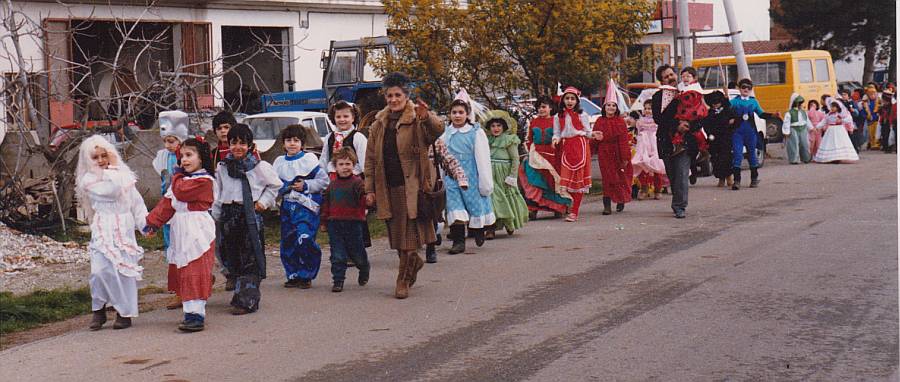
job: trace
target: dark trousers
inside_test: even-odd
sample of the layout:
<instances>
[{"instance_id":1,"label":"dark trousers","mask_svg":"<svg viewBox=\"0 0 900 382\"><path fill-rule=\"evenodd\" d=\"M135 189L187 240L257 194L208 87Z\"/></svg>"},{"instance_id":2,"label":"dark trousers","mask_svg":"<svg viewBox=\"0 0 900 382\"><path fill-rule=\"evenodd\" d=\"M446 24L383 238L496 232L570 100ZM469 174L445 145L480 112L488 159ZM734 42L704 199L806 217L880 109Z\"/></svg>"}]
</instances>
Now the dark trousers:
<instances>
[{"instance_id":1,"label":"dark trousers","mask_svg":"<svg viewBox=\"0 0 900 382\"><path fill-rule=\"evenodd\" d=\"M231 305L253 311L257 310L261 296L259 290L260 280L265 277L265 272L259 272L265 269L265 264L259 264L251 243L243 206L236 204L227 204L222 207L221 222L221 230L222 238L221 243L222 259L224 264L228 269L229 276L236 277L236 285ZM260 244L265 248L262 216L255 214L259 230Z\"/></svg>"},{"instance_id":2,"label":"dark trousers","mask_svg":"<svg viewBox=\"0 0 900 382\"><path fill-rule=\"evenodd\" d=\"M890 144L889 139L892 127L892 124L889 122L881 122L881 129L880 133L881 133L880 139L882 151L886 152L890 151Z\"/></svg>"},{"instance_id":3,"label":"dark trousers","mask_svg":"<svg viewBox=\"0 0 900 382\"><path fill-rule=\"evenodd\" d=\"M691 159L685 152L674 157L667 157L663 159L667 175L670 181L672 197L671 207L674 212L681 211L685 211L688 205L688 197L689 179L691 163Z\"/></svg>"},{"instance_id":4,"label":"dark trousers","mask_svg":"<svg viewBox=\"0 0 900 382\"><path fill-rule=\"evenodd\" d=\"M369 273L370 267L366 251L364 245L364 232L366 229L366 222L362 221L351 221L329 220L327 223L327 229L329 236L331 270L333 279L336 282L344 280L346 271L348 258L353 260L361 273Z\"/></svg>"}]
</instances>

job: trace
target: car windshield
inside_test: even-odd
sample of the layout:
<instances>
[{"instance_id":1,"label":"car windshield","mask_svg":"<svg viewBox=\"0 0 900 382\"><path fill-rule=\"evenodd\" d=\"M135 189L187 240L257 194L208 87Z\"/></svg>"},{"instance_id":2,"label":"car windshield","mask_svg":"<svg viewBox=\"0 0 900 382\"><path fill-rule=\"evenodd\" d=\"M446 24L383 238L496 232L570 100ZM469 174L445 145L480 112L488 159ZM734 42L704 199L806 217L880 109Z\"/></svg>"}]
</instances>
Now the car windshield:
<instances>
[{"instance_id":1,"label":"car windshield","mask_svg":"<svg viewBox=\"0 0 900 382\"><path fill-rule=\"evenodd\" d=\"M580 101L580 105L583 111L589 115L594 115L601 114L600 108L593 103L586 99L581 97Z\"/></svg>"},{"instance_id":2,"label":"car windshield","mask_svg":"<svg viewBox=\"0 0 900 382\"><path fill-rule=\"evenodd\" d=\"M256 140L265 140L276 139L282 129L290 125L298 124L298 118L292 117L265 117L255 118L251 117L244 120L244 122L248 124Z\"/></svg>"}]
</instances>

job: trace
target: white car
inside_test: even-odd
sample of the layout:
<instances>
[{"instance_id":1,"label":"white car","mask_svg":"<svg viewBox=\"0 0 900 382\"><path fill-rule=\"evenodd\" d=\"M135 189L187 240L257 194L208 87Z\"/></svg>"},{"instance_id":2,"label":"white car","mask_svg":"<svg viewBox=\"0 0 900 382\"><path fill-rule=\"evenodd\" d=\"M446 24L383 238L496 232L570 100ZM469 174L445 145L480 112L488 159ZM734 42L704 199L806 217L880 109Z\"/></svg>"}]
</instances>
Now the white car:
<instances>
[{"instance_id":1,"label":"white car","mask_svg":"<svg viewBox=\"0 0 900 382\"><path fill-rule=\"evenodd\" d=\"M272 160L284 150L278 142L278 138L281 132L285 127L296 124L302 125L315 132L316 142L303 142L305 148L316 153L320 152L324 139L334 128L326 113L303 111L292 111L288 112L273 112L251 115L244 118L242 123L247 124L253 133L255 145L262 158Z\"/></svg>"}]
</instances>

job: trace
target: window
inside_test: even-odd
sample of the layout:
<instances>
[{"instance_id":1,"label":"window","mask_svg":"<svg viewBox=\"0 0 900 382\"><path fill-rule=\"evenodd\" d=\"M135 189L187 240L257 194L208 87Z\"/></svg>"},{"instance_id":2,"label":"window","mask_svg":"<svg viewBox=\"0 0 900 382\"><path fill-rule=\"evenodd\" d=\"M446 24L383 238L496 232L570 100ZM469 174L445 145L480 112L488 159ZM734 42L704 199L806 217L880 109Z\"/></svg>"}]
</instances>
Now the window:
<instances>
[{"instance_id":1,"label":"window","mask_svg":"<svg viewBox=\"0 0 900 382\"><path fill-rule=\"evenodd\" d=\"M809 83L813 82L813 77L812 64L810 60L798 60L797 63L799 79L799 83Z\"/></svg>"},{"instance_id":2,"label":"window","mask_svg":"<svg viewBox=\"0 0 900 382\"><path fill-rule=\"evenodd\" d=\"M325 117L317 117L315 120L315 129L317 133L321 138L327 136L330 131L328 122Z\"/></svg>"},{"instance_id":3,"label":"window","mask_svg":"<svg viewBox=\"0 0 900 382\"><path fill-rule=\"evenodd\" d=\"M785 83L785 70L786 66L784 62L771 62L767 63L760 63L748 65L749 72L755 86L783 84Z\"/></svg>"},{"instance_id":4,"label":"window","mask_svg":"<svg viewBox=\"0 0 900 382\"><path fill-rule=\"evenodd\" d=\"M358 52L354 50L352 51L339 51L334 53L334 57L332 57L331 65L328 69L328 84L339 84L352 83L358 80L357 70Z\"/></svg>"},{"instance_id":5,"label":"window","mask_svg":"<svg viewBox=\"0 0 900 382\"><path fill-rule=\"evenodd\" d=\"M722 74L720 68L717 66L710 67L704 67L700 68L698 75L699 77L698 81L704 89L711 89L720 88L723 86L722 81Z\"/></svg>"},{"instance_id":6,"label":"window","mask_svg":"<svg viewBox=\"0 0 900 382\"><path fill-rule=\"evenodd\" d=\"M289 117L271 117L269 118L249 118L245 119L253 134L254 139L259 140L269 140L276 139L284 128L290 125L297 124L297 118Z\"/></svg>"},{"instance_id":7,"label":"window","mask_svg":"<svg viewBox=\"0 0 900 382\"><path fill-rule=\"evenodd\" d=\"M372 65L372 62L382 60L385 56L385 48L371 48L365 50L365 62L363 76L363 82L376 82L381 81L381 77L376 73L375 69Z\"/></svg>"},{"instance_id":8,"label":"window","mask_svg":"<svg viewBox=\"0 0 900 382\"><path fill-rule=\"evenodd\" d=\"M830 76L826 59L815 59L815 74L816 82L826 82L830 81Z\"/></svg>"}]
</instances>

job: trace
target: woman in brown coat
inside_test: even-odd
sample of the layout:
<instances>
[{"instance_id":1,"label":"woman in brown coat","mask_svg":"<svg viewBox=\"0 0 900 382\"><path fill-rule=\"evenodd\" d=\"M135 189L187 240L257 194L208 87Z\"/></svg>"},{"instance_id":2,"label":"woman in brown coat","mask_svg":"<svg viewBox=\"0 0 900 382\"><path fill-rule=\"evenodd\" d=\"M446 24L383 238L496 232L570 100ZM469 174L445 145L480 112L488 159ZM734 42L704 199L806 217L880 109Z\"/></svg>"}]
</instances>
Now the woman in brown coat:
<instances>
[{"instance_id":1,"label":"woman in brown coat","mask_svg":"<svg viewBox=\"0 0 900 382\"><path fill-rule=\"evenodd\" d=\"M415 283L417 273L425 264L417 252L423 245L436 241L433 221L418 212L420 190L430 190L436 179L428 154L428 147L443 133L444 127L440 120L421 100L415 104L409 99L408 78L402 73L391 73L383 78L383 90L387 106L376 115L375 120L369 129L365 166L365 178L366 200L369 206L377 206L377 217L387 222L390 247L398 251L400 261L395 294L400 300L407 297L411 286Z\"/></svg>"}]
</instances>

